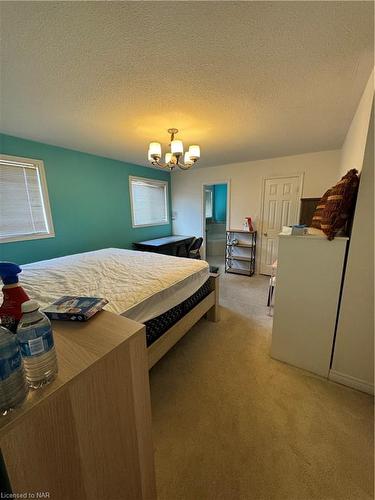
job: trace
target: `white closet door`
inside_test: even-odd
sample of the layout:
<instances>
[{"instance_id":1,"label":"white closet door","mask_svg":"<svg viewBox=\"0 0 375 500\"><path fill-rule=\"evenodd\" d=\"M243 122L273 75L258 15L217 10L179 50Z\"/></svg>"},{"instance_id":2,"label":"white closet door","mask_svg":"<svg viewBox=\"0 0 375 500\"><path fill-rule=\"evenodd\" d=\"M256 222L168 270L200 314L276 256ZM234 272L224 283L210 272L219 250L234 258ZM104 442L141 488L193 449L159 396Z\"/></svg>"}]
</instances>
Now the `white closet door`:
<instances>
[{"instance_id":1,"label":"white closet door","mask_svg":"<svg viewBox=\"0 0 375 500\"><path fill-rule=\"evenodd\" d=\"M271 275L271 264L277 259L278 245L278 236L284 226L290 225L298 223L298 216L300 200L300 186L301 180L299 176L291 176L293 177L274 178L266 179L264 183L262 225L263 231L261 238L261 252L260 273Z\"/></svg>"}]
</instances>

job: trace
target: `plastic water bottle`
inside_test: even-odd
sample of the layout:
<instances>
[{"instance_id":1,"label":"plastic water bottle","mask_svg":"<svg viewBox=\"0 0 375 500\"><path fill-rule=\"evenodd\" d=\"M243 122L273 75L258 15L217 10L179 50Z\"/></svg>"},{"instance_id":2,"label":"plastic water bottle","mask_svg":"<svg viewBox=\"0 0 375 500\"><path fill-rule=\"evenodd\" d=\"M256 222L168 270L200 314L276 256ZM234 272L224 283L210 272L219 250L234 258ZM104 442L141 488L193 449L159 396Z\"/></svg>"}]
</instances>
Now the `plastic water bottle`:
<instances>
[{"instance_id":1,"label":"plastic water bottle","mask_svg":"<svg viewBox=\"0 0 375 500\"><path fill-rule=\"evenodd\" d=\"M27 381L30 387L34 388L38 388L54 379L57 373L57 360L54 345L53 335L50 321L46 315L39 311L39 305L35 300L30 300L22 303L22 316L17 328L17 337L24 363Z\"/></svg>"},{"instance_id":2,"label":"plastic water bottle","mask_svg":"<svg viewBox=\"0 0 375 500\"><path fill-rule=\"evenodd\" d=\"M5 415L9 410L18 406L25 400L28 390L19 346L15 335L4 327L0 325L0 412Z\"/></svg>"}]
</instances>

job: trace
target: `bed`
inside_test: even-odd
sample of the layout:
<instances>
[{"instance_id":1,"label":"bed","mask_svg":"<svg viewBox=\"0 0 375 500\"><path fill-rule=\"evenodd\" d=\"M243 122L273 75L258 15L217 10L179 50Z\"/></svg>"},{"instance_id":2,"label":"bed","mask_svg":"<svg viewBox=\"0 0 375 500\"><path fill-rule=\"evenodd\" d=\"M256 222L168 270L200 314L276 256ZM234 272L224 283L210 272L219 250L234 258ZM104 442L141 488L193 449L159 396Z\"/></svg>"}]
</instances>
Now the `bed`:
<instances>
[{"instance_id":1,"label":"bed","mask_svg":"<svg viewBox=\"0 0 375 500\"><path fill-rule=\"evenodd\" d=\"M64 295L105 297L109 302L104 308L111 312L122 315L146 325L146 340L148 351L150 368L205 314L208 320L218 321L218 275L209 273L209 266L205 261L175 257L147 252L111 248L83 253L22 265L21 284L30 297L38 301L42 308Z\"/></svg>"}]
</instances>

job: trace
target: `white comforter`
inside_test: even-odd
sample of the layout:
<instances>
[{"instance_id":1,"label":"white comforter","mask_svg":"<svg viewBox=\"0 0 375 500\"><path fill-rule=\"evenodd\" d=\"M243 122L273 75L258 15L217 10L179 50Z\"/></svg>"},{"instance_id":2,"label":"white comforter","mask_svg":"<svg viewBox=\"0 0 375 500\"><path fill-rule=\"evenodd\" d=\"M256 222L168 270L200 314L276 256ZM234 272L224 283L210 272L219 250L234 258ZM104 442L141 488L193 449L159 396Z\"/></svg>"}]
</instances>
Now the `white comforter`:
<instances>
[{"instance_id":1,"label":"white comforter","mask_svg":"<svg viewBox=\"0 0 375 500\"><path fill-rule=\"evenodd\" d=\"M110 248L32 263L22 266L23 271L20 275L21 284L30 297L38 301L41 307L45 307L60 297L65 295L105 297L109 302L105 309L144 322L164 312L178 304L194 293L209 278L208 264L204 261L174 257L152 253Z\"/></svg>"}]
</instances>

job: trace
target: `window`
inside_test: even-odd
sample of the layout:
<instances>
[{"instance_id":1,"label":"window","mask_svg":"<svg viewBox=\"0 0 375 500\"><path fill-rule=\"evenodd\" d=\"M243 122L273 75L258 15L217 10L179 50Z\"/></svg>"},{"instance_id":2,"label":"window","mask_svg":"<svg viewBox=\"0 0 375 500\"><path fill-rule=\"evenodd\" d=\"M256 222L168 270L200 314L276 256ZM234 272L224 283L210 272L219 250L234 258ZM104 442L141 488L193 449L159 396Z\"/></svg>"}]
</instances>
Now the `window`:
<instances>
[{"instance_id":1,"label":"window","mask_svg":"<svg viewBox=\"0 0 375 500\"><path fill-rule=\"evenodd\" d=\"M212 218L213 216L213 194L212 189L205 189L205 217L208 218Z\"/></svg>"},{"instance_id":2,"label":"window","mask_svg":"<svg viewBox=\"0 0 375 500\"><path fill-rule=\"evenodd\" d=\"M36 160L0 155L0 242L6 242L53 237L54 233L50 209L43 162L40 160Z\"/></svg>"},{"instance_id":3,"label":"window","mask_svg":"<svg viewBox=\"0 0 375 500\"><path fill-rule=\"evenodd\" d=\"M166 224L169 222L168 205L168 183L165 181L161 181L143 178L129 176L132 217L132 221L133 227L149 226Z\"/></svg>"}]
</instances>

